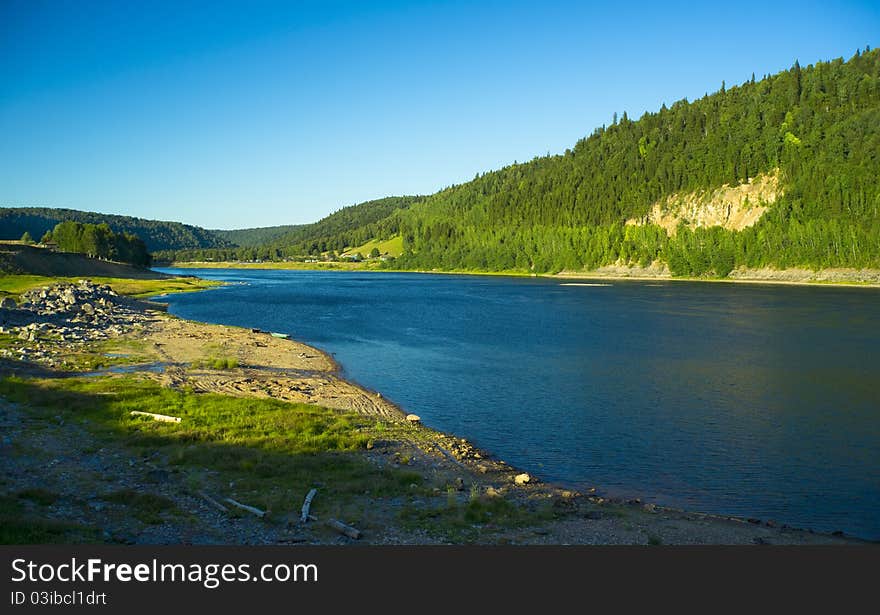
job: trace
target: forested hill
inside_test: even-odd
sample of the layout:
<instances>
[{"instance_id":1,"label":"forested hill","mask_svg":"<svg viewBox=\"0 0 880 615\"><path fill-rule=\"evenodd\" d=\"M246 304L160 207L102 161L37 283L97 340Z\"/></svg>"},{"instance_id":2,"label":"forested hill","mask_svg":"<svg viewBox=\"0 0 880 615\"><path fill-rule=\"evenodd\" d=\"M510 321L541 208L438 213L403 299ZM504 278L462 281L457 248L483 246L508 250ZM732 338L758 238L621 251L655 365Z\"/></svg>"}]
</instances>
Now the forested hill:
<instances>
[{"instance_id":1,"label":"forested hill","mask_svg":"<svg viewBox=\"0 0 880 615\"><path fill-rule=\"evenodd\" d=\"M303 226L279 238L275 244L292 248L301 247L307 251L316 243L320 251L333 250L340 252L346 247L358 245L378 236L393 234L398 231L392 215L407 209L422 198L417 196L403 196L399 197L388 197L345 207L313 224Z\"/></svg>"},{"instance_id":2,"label":"forested hill","mask_svg":"<svg viewBox=\"0 0 880 615\"><path fill-rule=\"evenodd\" d=\"M399 234L398 216L425 197L413 196L393 196L345 207L314 223L289 227L287 232L277 234L276 230L286 227L273 227L240 231L220 232L222 236L238 241L241 247L215 250L187 250L172 252L160 252L155 254L157 261L248 260L261 259L265 260L332 253L340 254L347 248L363 244L377 237L386 238ZM255 238L259 234L265 234L265 242L258 246L246 240Z\"/></svg>"},{"instance_id":3,"label":"forested hill","mask_svg":"<svg viewBox=\"0 0 880 615\"><path fill-rule=\"evenodd\" d=\"M682 100L635 120L625 116L585 138L561 155L542 157L480 176L473 181L438 192L400 215L396 222L403 234L405 253L395 266L537 271L582 270L613 263L647 264L657 260L667 263L675 274L724 276L734 267L880 267L880 57L876 50L806 67L796 64L788 71L720 90L693 102ZM756 176L778 178L778 189L766 203L745 202L745 207L769 205L754 225L739 229L698 226L699 210L720 187L749 186ZM675 236L650 221L659 204L679 203L683 213Z\"/></svg>"},{"instance_id":4,"label":"forested hill","mask_svg":"<svg viewBox=\"0 0 880 615\"><path fill-rule=\"evenodd\" d=\"M38 239L60 222L69 221L98 225L104 223L110 226L114 232L134 235L142 239L151 252L162 250L175 250L189 248L220 248L232 245L229 241L220 237L205 229L176 222L157 221L133 217L65 209L43 208L0 208L0 239L19 239L26 230L33 238Z\"/></svg>"}]
</instances>

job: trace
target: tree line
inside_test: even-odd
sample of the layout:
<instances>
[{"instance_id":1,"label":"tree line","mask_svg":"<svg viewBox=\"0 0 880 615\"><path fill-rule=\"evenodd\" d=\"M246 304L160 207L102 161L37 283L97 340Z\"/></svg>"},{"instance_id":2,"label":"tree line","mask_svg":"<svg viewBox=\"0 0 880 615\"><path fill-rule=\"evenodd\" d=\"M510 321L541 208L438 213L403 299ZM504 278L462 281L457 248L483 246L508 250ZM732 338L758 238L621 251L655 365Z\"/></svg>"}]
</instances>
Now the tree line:
<instances>
[{"instance_id":1,"label":"tree line","mask_svg":"<svg viewBox=\"0 0 880 615\"><path fill-rule=\"evenodd\" d=\"M106 214L68 209L39 207L23 207L19 208L0 208L0 239L18 239L25 231L35 238L41 237L46 231L51 231L58 223L68 220L92 225L107 224L118 233L127 233L140 237L151 251L183 249L219 248L234 246L229 241L203 228L175 222L152 220L127 216Z\"/></svg>"},{"instance_id":2,"label":"tree line","mask_svg":"<svg viewBox=\"0 0 880 615\"><path fill-rule=\"evenodd\" d=\"M85 254L89 257L128 263L138 267L148 268L151 264L151 255L143 241L136 236L126 232L114 233L106 223L98 224L82 223L74 221L64 221L57 224L54 229L45 233L41 239L44 244L54 243L61 251Z\"/></svg>"}]
</instances>

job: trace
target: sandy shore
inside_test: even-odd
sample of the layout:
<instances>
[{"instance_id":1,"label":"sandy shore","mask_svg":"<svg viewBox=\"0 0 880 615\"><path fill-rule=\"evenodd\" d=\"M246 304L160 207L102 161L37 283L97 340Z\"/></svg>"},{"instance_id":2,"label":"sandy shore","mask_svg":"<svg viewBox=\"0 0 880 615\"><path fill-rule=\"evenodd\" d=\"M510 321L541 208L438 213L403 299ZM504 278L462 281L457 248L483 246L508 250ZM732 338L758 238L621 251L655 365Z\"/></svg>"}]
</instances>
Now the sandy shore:
<instances>
[{"instance_id":1,"label":"sandy shore","mask_svg":"<svg viewBox=\"0 0 880 615\"><path fill-rule=\"evenodd\" d=\"M485 533L485 542L512 544L833 544L853 541L847 538L789 528L767 520L749 520L677 510L635 500L625 501L609 499L594 488L580 493L542 482L476 448L465 440L405 421L405 413L375 393L340 378L338 365L325 353L293 340L280 339L262 331L180 320L145 302L129 302L121 318L131 321L120 337L137 348L143 363L125 368L127 373L153 379L165 386L244 397L259 397L311 404L374 417L406 426L392 440L360 454L380 467L404 467L423 476L426 484L435 485L436 498L446 498L449 484L506 499L525 510L552 510L552 515L535 516L535 522ZM154 471L164 473L163 495L181 500L181 506L205 520L202 536L233 543L339 542L339 536L314 533L292 539L288 528L264 523L256 527L251 519L225 518L191 495L160 460L153 460ZM429 531L400 523L401 501L374 501L365 495L363 506L372 509L373 526L366 528L364 541L379 544L428 544L440 540ZM23 457L7 460L13 467L5 472L24 489L36 479L63 492L72 466L94 464L91 458L69 458L63 472L38 460ZM64 449L66 439L85 436L45 425L35 446ZM50 370L37 362L4 361L0 368L3 373L45 377ZM170 526L161 534L140 535L137 542L171 542L194 539L191 528L184 534ZM0 417L7 426L27 421L27 408L0 401ZM236 360L234 369L213 369L210 361L219 356ZM30 431L13 429L10 433L26 446ZM104 455L124 457L125 449L102 449ZM405 505L433 507L430 500L414 499ZM90 342L85 334L80 351ZM48 347L44 356L55 356ZM72 352L67 346L56 351Z\"/></svg>"},{"instance_id":2,"label":"sandy shore","mask_svg":"<svg viewBox=\"0 0 880 615\"><path fill-rule=\"evenodd\" d=\"M604 267L590 272L562 272L541 277L571 280L599 280L673 282L698 282L740 284L823 287L868 288L880 288L880 270L860 270L842 269L813 271L798 269L781 270L767 269L734 271L726 278L701 278L675 277L656 268L622 267Z\"/></svg>"}]
</instances>

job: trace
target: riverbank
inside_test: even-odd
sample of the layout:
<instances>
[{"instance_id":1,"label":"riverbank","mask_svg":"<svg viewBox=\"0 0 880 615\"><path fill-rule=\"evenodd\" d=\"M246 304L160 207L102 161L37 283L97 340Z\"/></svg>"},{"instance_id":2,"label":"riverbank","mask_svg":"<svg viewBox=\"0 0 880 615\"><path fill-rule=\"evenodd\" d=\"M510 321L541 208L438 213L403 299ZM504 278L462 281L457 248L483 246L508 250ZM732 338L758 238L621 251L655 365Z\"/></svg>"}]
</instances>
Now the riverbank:
<instances>
[{"instance_id":1,"label":"riverbank","mask_svg":"<svg viewBox=\"0 0 880 615\"><path fill-rule=\"evenodd\" d=\"M2 404L5 456L3 499L18 524L48 526L75 521L73 540L123 542L334 543L350 541L319 522L296 523L307 490L318 488L313 510L317 519L340 518L363 532L363 541L375 544L468 542L538 544L806 544L851 542L845 538L780 527L771 521L746 520L674 510L640 502L611 500L594 490L578 493L542 482L458 438L426 428L376 394L342 379L335 361L317 349L261 331L187 321L170 316L153 304L111 295L82 284L83 297L61 311L42 304L43 299L56 306L58 293L38 291L27 309L4 310ZM215 507L227 497L270 513L263 518ZM130 416L130 409L178 417L181 423L157 422ZM85 319L83 304L99 303L103 309ZM104 333L110 324L116 328L111 340Z\"/></svg>"},{"instance_id":2,"label":"riverbank","mask_svg":"<svg viewBox=\"0 0 880 615\"><path fill-rule=\"evenodd\" d=\"M673 276L665 266L606 266L590 271L564 271L553 274L549 273L535 274L519 271L503 271L497 272L465 270L412 270L383 268L379 262L366 261L361 263L347 262L312 263L288 262L243 263L239 262L185 262L169 264L168 268L193 269L253 269L286 270L351 271L370 271L431 274L522 277L536 277L556 279L579 279L632 280L658 282L699 282L761 284L772 285L880 288L880 270L839 268L818 270L798 269L787 269L779 270L771 268L753 269L742 268L734 270L726 278Z\"/></svg>"}]
</instances>

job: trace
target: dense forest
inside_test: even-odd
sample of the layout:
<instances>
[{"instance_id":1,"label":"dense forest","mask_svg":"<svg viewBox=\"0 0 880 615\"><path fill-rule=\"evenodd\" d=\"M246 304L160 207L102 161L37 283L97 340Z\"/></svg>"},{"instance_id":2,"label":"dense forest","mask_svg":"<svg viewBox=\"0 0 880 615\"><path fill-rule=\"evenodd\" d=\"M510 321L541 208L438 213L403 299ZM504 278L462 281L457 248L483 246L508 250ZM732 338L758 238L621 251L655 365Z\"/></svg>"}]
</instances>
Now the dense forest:
<instances>
[{"instance_id":1,"label":"dense forest","mask_svg":"<svg viewBox=\"0 0 880 615\"><path fill-rule=\"evenodd\" d=\"M0 208L0 239L19 239L25 231L35 238L42 237L46 231L53 229L61 221L71 221L94 225L107 224L118 233L126 233L140 237L150 251L196 248L229 247L232 243L202 228L175 222L158 221L132 217L73 210L36 207L27 208Z\"/></svg>"},{"instance_id":2,"label":"dense forest","mask_svg":"<svg viewBox=\"0 0 880 615\"><path fill-rule=\"evenodd\" d=\"M837 60L804 68L796 64L788 71L721 90L692 102L683 100L633 121L625 115L608 127L601 127L563 154L516 164L438 193L398 217L406 251L394 266L536 271L583 270L617 262L647 264L659 258L677 275L727 275L733 267L880 267L880 57L876 50L857 54L847 62ZM691 229L683 226L672 239L659 226L626 226L625 220L644 218L653 204L670 195L734 185L779 169L784 193L756 225L736 232L717 227Z\"/></svg>"},{"instance_id":3,"label":"dense forest","mask_svg":"<svg viewBox=\"0 0 880 615\"><path fill-rule=\"evenodd\" d=\"M114 233L108 225L104 223L98 225L67 220L59 223L52 230L44 232L41 243L54 243L60 251L81 253L94 258L123 262L145 268L151 266L151 256L144 242L136 236L126 232Z\"/></svg>"}]
</instances>

